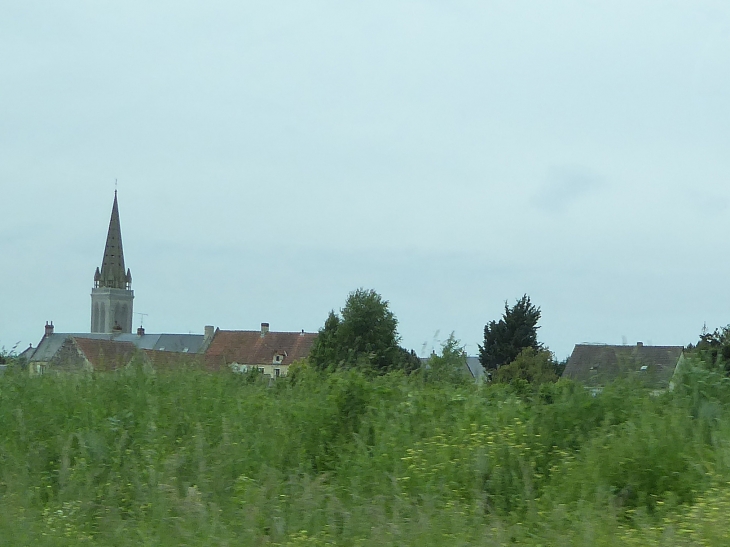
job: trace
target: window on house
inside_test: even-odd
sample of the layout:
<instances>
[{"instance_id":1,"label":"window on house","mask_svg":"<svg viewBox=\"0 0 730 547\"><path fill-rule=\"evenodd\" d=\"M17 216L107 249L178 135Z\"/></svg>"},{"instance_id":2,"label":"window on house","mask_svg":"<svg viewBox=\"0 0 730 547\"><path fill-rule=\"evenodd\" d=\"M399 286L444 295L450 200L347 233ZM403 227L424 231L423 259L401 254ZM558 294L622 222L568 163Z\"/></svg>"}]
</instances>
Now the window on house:
<instances>
[{"instance_id":1,"label":"window on house","mask_svg":"<svg viewBox=\"0 0 730 547\"><path fill-rule=\"evenodd\" d=\"M280 370L281 369L277 368L275 370L275 377L280 377Z\"/></svg>"}]
</instances>

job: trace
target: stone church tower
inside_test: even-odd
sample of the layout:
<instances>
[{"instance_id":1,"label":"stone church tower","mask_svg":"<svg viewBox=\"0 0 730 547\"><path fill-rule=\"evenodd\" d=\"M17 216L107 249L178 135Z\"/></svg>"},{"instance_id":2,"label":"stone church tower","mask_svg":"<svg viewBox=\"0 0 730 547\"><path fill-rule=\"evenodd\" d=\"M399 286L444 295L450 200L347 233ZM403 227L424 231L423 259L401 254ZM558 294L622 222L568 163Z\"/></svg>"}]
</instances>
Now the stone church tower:
<instances>
[{"instance_id":1,"label":"stone church tower","mask_svg":"<svg viewBox=\"0 0 730 547\"><path fill-rule=\"evenodd\" d=\"M116 190L113 205L101 270L97 267L94 277L94 287L91 294L92 303L91 316L91 333L131 333L133 316L133 303L134 293L131 289L132 276L129 269L125 270Z\"/></svg>"}]
</instances>

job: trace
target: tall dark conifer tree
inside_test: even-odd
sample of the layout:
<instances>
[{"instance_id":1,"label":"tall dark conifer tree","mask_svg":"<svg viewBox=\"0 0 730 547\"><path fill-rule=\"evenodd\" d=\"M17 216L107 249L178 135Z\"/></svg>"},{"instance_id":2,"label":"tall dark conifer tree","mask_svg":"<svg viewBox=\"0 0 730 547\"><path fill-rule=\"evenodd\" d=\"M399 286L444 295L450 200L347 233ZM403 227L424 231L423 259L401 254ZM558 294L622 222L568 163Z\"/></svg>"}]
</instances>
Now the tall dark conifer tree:
<instances>
[{"instance_id":1,"label":"tall dark conifer tree","mask_svg":"<svg viewBox=\"0 0 730 547\"><path fill-rule=\"evenodd\" d=\"M479 348L481 365L488 371L494 370L515 360L524 348L539 350L541 346L537 340L537 324L541 315L540 309L532 304L529 297L525 294L512 308L505 301L505 312L499 321L491 321L484 327L484 343Z\"/></svg>"}]
</instances>

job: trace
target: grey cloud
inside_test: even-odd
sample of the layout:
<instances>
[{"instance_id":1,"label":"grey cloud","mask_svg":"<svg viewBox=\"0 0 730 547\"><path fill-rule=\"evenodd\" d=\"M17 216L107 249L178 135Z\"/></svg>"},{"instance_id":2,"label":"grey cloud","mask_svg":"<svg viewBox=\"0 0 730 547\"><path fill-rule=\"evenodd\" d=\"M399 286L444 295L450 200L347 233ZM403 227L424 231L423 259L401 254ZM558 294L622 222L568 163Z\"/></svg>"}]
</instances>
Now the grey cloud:
<instances>
[{"instance_id":1,"label":"grey cloud","mask_svg":"<svg viewBox=\"0 0 730 547\"><path fill-rule=\"evenodd\" d=\"M561 166L550 169L547 175L546 180L532 200L533 204L539 208L551 212L561 212L574 203L598 191L604 184L604 179L587 169L575 166Z\"/></svg>"}]
</instances>

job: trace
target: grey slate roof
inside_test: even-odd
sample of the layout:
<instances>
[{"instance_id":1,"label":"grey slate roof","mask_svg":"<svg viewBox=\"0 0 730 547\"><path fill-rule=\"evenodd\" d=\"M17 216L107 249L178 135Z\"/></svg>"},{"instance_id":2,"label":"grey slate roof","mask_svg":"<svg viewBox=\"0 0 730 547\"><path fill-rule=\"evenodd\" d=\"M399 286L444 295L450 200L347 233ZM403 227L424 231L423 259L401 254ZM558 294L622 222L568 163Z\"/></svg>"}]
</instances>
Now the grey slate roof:
<instances>
[{"instance_id":1,"label":"grey slate roof","mask_svg":"<svg viewBox=\"0 0 730 547\"><path fill-rule=\"evenodd\" d=\"M479 357L467 357L466 359L468 368L474 378L478 380L485 376L485 371L480 361Z\"/></svg>"},{"instance_id":2,"label":"grey slate roof","mask_svg":"<svg viewBox=\"0 0 730 547\"><path fill-rule=\"evenodd\" d=\"M485 371L483 367L480 362L479 357L467 356L466 359L466 367L464 370L464 374L468 374L476 380L484 379L485 375ZM428 369L430 367L428 363L430 357L421 357L420 360L422 365Z\"/></svg>"},{"instance_id":3,"label":"grey slate roof","mask_svg":"<svg viewBox=\"0 0 730 547\"><path fill-rule=\"evenodd\" d=\"M29 362L31 359L36 349L36 348L31 347L33 346L31 345L18 355L19 358L27 362Z\"/></svg>"},{"instance_id":4,"label":"grey slate roof","mask_svg":"<svg viewBox=\"0 0 730 547\"><path fill-rule=\"evenodd\" d=\"M562 376L578 381L589 387L601 387L611 381L621 378L634 378L643 382L649 387L655 389L666 389L683 355L683 346L647 346L641 345L629 346L577 344L572 352Z\"/></svg>"},{"instance_id":5,"label":"grey slate roof","mask_svg":"<svg viewBox=\"0 0 730 547\"><path fill-rule=\"evenodd\" d=\"M103 333L54 333L43 338L29 360L33 362L49 362L67 339L71 337L75 338L116 341L123 342L130 342L140 349L187 353L197 353L203 345L204 336L193 334L145 334L141 336L136 334L128 333L115 334Z\"/></svg>"}]
</instances>

